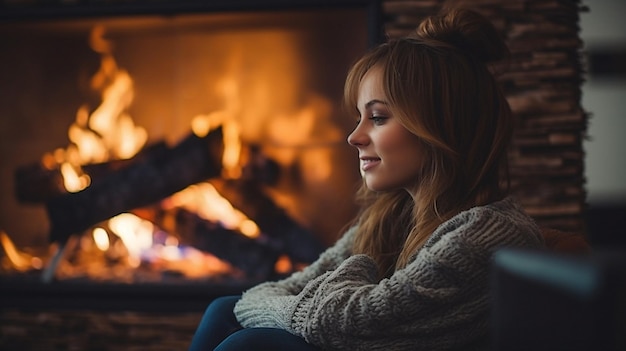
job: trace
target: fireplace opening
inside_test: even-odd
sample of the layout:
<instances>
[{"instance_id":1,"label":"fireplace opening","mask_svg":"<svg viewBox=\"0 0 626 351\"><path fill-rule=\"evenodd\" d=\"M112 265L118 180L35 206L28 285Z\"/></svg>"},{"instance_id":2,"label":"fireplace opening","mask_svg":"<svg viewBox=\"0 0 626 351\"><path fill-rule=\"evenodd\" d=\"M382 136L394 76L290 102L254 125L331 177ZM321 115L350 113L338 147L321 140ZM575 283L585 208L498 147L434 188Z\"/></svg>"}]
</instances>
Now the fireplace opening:
<instances>
[{"instance_id":1,"label":"fireplace opening","mask_svg":"<svg viewBox=\"0 0 626 351\"><path fill-rule=\"evenodd\" d=\"M209 282L217 294L226 286L240 287L300 268L331 243L354 213L353 194L359 180L355 154L344 140L353 123L340 108L342 84L349 65L372 43L371 4L358 6L262 11L239 11L72 18L25 19L0 23L1 48L2 104L0 235L3 280L86 283L180 284Z\"/></svg>"}]
</instances>

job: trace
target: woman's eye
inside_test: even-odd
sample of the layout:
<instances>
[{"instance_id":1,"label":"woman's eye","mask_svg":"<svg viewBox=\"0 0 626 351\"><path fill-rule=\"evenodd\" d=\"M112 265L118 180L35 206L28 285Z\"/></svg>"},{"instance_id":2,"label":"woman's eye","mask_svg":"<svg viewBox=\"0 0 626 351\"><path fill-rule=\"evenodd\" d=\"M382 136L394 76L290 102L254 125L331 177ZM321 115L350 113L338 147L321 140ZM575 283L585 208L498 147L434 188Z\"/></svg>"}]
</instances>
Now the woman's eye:
<instances>
[{"instance_id":1,"label":"woman's eye","mask_svg":"<svg viewBox=\"0 0 626 351\"><path fill-rule=\"evenodd\" d=\"M374 115L369 118L371 120L372 120L375 125L383 125L387 118L388 117L379 115Z\"/></svg>"}]
</instances>

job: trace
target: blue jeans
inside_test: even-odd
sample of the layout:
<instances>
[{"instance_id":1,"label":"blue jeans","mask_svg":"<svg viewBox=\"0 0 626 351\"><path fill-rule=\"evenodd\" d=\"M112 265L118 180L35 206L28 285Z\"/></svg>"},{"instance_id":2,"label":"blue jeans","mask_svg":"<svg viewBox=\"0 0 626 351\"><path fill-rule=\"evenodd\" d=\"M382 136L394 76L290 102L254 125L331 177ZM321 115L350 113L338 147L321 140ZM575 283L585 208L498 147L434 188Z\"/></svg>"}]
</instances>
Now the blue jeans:
<instances>
[{"instance_id":1,"label":"blue jeans","mask_svg":"<svg viewBox=\"0 0 626 351\"><path fill-rule=\"evenodd\" d=\"M242 328L234 316L233 309L240 296L227 296L215 299L207 308L193 337L189 351L205 351L216 350L223 351L246 350L273 350L277 351L286 350L318 351L317 347L308 344L305 340L282 329L268 328Z\"/></svg>"}]
</instances>

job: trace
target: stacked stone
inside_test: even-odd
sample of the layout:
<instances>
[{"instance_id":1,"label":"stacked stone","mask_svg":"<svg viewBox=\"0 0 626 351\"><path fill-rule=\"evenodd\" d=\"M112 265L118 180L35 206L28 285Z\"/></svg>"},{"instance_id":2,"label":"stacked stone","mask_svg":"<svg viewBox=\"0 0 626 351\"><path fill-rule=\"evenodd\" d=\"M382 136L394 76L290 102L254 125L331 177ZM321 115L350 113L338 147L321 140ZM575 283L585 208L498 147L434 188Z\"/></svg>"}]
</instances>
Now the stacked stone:
<instances>
[{"instance_id":1,"label":"stacked stone","mask_svg":"<svg viewBox=\"0 0 626 351\"><path fill-rule=\"evenodd\" d=\"M585 233L584 213L586 201L583 142L586 133L588 116L581 106L581 87L583 80L579 14L587 9L574 0L472 0L457 3L481 13L491 20L505 39L511 51L511 59L498 76L518 123L509 157L511 189L519 198L527 211L540 225L567 231ZM424 17L438 12L445 2L440 0L384 0L382 4L385 21L385 32L388 38L400 37L412 31Z\"/></svg>"}]
</instances>

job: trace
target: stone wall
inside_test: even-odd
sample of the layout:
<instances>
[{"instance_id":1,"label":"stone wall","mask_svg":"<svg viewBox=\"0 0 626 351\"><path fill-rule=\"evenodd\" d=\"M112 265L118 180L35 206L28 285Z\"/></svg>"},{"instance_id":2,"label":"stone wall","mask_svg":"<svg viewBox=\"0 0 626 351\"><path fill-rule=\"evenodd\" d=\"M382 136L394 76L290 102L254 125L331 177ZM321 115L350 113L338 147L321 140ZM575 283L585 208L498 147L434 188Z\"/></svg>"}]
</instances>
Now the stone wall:
<instances>
[{"instance_id":1,"label":"stone wall","mask_svg":"<svg viewBox=\"0 0 626 351\"><path fill-rule=\"evenodd\" d=\"M491 20L505 39L512 53L510 65L499 78L512 109L519 121L510 154L511 182L512 191L519 197L526 210L542 226L585 234L585 219L586 195L584 173L584 155L582 143L587 131L587 114L581 106L581 90L583 72L581 56L582 42L579 35L579 13L587 10L575 0L472 0L458 3L482 13ZM444 1L438 0L384 0L382 4L385 17L385 34L390 38L404 35L416 27L425 16L439 11Z\"/></svg>"}]
</instances>

